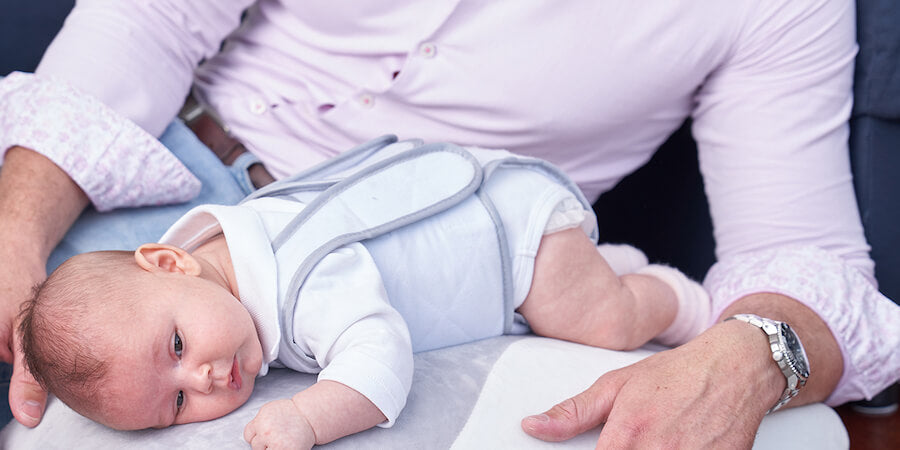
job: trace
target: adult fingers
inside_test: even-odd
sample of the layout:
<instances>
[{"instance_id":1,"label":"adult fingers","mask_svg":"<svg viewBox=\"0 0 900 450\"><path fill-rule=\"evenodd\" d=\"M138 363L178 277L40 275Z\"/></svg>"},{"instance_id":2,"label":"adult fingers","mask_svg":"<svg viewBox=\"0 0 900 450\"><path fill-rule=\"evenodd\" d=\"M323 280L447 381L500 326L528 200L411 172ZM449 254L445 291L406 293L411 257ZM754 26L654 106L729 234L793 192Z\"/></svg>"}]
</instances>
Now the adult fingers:
<instances>
[{"instance_id":1,"label":"adult fingers","mask_svg":"<svg viewBox=\"0 0 900 450\"><path fill-rule=\"evenodd\" d=\"M16 347L14 351L15 358L9 391L9 405L14 416L19 422L28 427L33 427L39 424L43 415L47 397L47 393L34 379L30 373L26 370L22 353Z\"/></svg>"},{"instance_id":2,"label":"adult fingers","mask_svg":"<svg viewBox=\"0 0 900 450\"><path fill-rule=\"evenodd\" d=\"M556 442L566 440L596 427L604 423L608 417L620 385L617 377L614 372L610 372L597 380L590 388L575 396L559 403L544 413L527 417L522 420L521 425L525 433L542 440Z\"/></svg>"}]
</instances>

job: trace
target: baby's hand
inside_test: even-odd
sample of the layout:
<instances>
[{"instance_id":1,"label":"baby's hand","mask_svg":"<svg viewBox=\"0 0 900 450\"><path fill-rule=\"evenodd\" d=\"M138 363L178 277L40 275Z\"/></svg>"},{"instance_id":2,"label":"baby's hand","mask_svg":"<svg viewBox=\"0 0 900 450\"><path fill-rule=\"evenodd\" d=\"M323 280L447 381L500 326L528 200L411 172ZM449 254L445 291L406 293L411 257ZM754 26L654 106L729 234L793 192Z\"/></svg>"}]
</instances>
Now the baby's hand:
<instances>
[{"instance_id":1,"label":"baby's hand","mask_svg":"<svg viewBox=\"0 0 900 450\"><path fill-rule=\"evenodd\" d=\"M309 449L316 443L316 437L312 427L302 413L290 399L282 399L270 402L264 405L253 420L244 429L244 439L251 444L252 449Z\"/></svg>"}]
</instances>

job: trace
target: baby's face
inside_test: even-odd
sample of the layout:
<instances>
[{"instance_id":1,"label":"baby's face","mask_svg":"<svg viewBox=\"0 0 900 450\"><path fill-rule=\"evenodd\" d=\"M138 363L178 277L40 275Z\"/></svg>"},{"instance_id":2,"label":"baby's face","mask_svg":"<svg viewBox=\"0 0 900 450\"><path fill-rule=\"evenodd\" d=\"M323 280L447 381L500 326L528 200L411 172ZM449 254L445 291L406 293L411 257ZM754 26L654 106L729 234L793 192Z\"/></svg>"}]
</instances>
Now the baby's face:
<instances>
[{"instance_id":1,"label":"baby's face","mask_svg":"<svg viewBox=\"0 0 900 450\"><path fill-rule=\"evenodd\" d=\"M176 424L210 420L224 415L239 407L249 398L262 362L262 348L254 325L248 312L228 290L208 281L180 274L165 274L165 280L137 301L137 313L132 317L119 317L112 319L117 324L103 331L105 340L96 348L113 348L116 354L111 356L107 381L102 388L110 401L103 405L103 416L96 419L114 428L125 429L161 428Z\"/></svg>"}]
</instances>

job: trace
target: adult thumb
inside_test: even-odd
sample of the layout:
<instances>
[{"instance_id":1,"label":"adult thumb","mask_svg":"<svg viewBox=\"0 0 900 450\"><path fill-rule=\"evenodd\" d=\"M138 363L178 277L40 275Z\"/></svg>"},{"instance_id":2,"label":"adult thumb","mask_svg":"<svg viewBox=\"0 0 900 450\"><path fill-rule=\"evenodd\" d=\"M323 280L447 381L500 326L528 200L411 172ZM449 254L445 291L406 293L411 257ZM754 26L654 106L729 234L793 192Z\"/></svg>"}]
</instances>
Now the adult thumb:
<instances>
[{"instance_id":1,"label":"adult thumb","mask_svg":"<svg viewBox=\"0 0 900 450\"><path fill-rule=\"evenodd\" d=\"M14 417L22 424L30 428L38 425L42 418L48 395L25 368L24 362L20 351L15 351L16 356L9 388L9 404Z\"/></svg>"},{"instance_id":2,"label":"adult thumb","mask_svg":"<svg viewBox=\"0 0 900 450\"><path fill-rule=\"evenodd\" d=\"M521 425L526 433L541 440L557 442L569 439L603 424L607 419L612 406L615 391L609 391L609 386L602 385L603 377L585 391L575 396L560 402L544 413L527 417L522 420Z\"/></svg>"}]
</instances>

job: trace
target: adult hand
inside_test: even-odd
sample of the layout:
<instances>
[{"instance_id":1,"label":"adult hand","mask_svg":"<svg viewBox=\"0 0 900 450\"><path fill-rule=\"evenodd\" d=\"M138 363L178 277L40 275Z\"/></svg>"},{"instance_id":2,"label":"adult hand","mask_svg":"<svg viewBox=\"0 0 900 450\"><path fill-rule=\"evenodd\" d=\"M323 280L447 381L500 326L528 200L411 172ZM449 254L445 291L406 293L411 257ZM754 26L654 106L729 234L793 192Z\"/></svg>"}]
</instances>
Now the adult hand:
<instances>
[{"instance_id":1,"label":"adult hand","mask_svg":"<svg viewBox=\"0 0 900 450\"><path fill-rule=\"evenodd\" d=\"M767 345L761 345L762 336L758 330L735 321L718 324L683 346L653 355L635 364L604 374L586 391L555 406L544 414L526 417L521 423L525 432L540 439L551 441L565 440L603 424L597 448L751 448L758 428L767 410L774 405L784 388L784 377L773 363Z\"/></svg>"},{"instance_id":2,"label":"adult hand","mask_svg":"<svg viewBox=\"0 0 900 450\"><path fill-rule=\"evenodd\" d=\"M10 409L17 420L25 426L34 427L40 422L46 402L47 395L25 368L16 330L20 304L30 295L32 287L43 280L46 275L42 264L38 262L29 262L28 256L14 253L16 246L11 243L7 246L0 237L0 260L16 262L12 264L4 264L0 273L0 357L5 362L13 364L13 373L10 381L9 396Z\"/></svg>"},{"instance_id":3,"label":"adult hand","mask_svg":"<svg viewBox=\"0 0 900 450\"><path fill-rule=\"evenodd\" d=\"M10 383L9 402L13 414L19 422L32 428L40 422L46 400L46 394L24 368L17 339L16 320L20 306L28 297L33 286L46 278L45 265L50 253L87 204L88 198L66 173L44 156L23 147L13 147L6 152L0 174L0 291L0 358L15 365Z\"/></svg>"}]
</instances>

